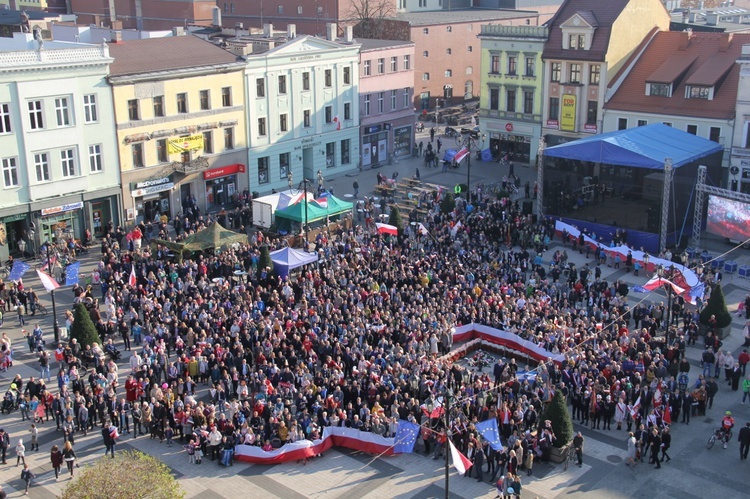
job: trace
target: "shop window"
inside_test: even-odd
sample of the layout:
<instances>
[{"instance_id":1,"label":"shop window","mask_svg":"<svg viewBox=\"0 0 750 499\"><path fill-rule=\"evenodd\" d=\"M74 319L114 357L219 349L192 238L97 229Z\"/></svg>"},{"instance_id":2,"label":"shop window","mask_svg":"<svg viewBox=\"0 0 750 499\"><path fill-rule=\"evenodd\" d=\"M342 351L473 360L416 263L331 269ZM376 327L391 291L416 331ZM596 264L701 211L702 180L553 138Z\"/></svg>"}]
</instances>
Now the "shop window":
<instances>
[{"instance_id":1,"label":"shop window","mask_svg":"<svg viewBox=\"0 0 750 499\"><path fill-rule=\"evenodd\" d=\"M2 158L2 166L4 182L4 188L19 187L19 179L17 163L17 158Z\"/></svg>"},{"instance_id":2,"label":"shop window","mask_svg":"<svg viewBox=\"0 0 750 499\"><path fill-rule=\"evenodd\" d=\"M282 180L286 179L290 170L289 171L290 159L290 153L287 152L279 154L280 176Z\"/></svg>"},{"instance_id":3,"label":"shop window","mask_svg":"<svg viewBox=\"0 0 750 499\"><path fill-rule=\"evenodd\" d=\"M258 184L265 184L269 182L269 157L259 157L258 160Z\"/></svg>"},{"instance_id":4,"label":"shop window","mask_svg":"<svg viewBox=\"0 0 750 499\"><path fill-rule=\"evenodd\" d=\"M34 155L34 162L37 182L46 182L51 180L51 177L49 164L48 153L38 153Z\"/></svg>"},{"instance_id":5,"label":"shop window","mask_svg":"<svg viewBox=\"0 0 750 499\"><path fill-rule=\"evenodd\" d=\"M90 173L98 173L103 171L103 167L102 152L101 145L97 144L95 145L90 145L88 149L89 160L90 168Z\"/></svg>"},{"instance_id":6,"label":"shop window","mask_svg":"<svg viewBox=\"0 0 750 499\"><path fill-rule=\"evenodd\" d=\"M155 117L161 117L165 116L164 109L164 96L154 96L153 99L153 108Z\"/></svg>"},{"instance_id":7,"label":"shop window","mask_svg":"<svg viewBox=\"0 0 750 499\"><path fill-rule=\"evenodd\" d=\"M30 128L33 130L44 129L43 108L42 101L38 100L28 102L28 106L30 123Z\"/></svg>"},{"instance_id":8,"label":"shop window","mask_svg":"<svg viewBox=\"0 0 750 499\"><path fill-rule=\"evenodd\" d=\"M331 168L335 166L335 143L331 142L326 144L326 152L325 150L326 158L326 167Z\"/></svg>"},{"instance_id":9,"label":"shop window","mask_svg":"<svg viewBox=\"0 0 750 499\"><path fill-rule=\"evenodd\" d=\"M207 90L201 90L199 95L200 97L200 109L203 110L209 110L210 108L210 100L209 91Z\"/></svg>"},{"instance_id":10,"label":"shop window","mask_svg":"<svg viewBox=\"0 0 750 499\"><path fill-rule=\"evenodd\" d=\"M234 132L233 128L224 128L224 146L225 150L231 150L235 148L234 139Z\"/></svg>"},{"instance_id":11,"label":"shop window","mask_svg":"<svg viewBox=\"0 0 750 499\"><path fill-rule=\"evenodd\" d=\"M167 139L159 139L156 141L157 155L157 159L159 163L167 163L169 160L167 143Z\"/></svg>"},{"instance_id":12,"label":"shop window","mask_svg":"<svg viewBox=\"0 0 750 499\"><path fill-rule=\"evenodd\" d=\"M346 139L341 141L341 164L350 164L350 139Z\"/></svg>"},{"instance_id":13,"label":"shop window","mask_svg":"<svg viewBox=\"0 0 750 499\"><path fill-rule=\"evenodd\" d=\"M211 154L214 152L213 141L213 131L206 131L202 133L203 137L203 154Z\"/></svg>"}]
</instances>

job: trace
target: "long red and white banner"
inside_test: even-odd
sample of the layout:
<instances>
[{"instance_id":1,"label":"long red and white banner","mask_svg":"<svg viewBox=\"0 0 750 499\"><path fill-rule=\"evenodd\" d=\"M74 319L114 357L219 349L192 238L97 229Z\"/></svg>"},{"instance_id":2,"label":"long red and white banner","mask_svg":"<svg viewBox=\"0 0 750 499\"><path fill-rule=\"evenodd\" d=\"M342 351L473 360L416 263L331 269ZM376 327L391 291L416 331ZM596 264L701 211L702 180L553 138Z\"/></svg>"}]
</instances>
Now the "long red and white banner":
<instances>
[{"instance_id":1,"label":"long red and white banner","mask_svg":"<svg viewBox=\"0 0 750 499\"><path fill-rule=\"evenodd\" d=\"M524 339L513 333L496 329L491 327L479 324L470 324L456 327L453 336L454 343L472 340L477 338L513 350L530 357L540 362L545 362L551 359L556 362L564 362L566 357L562 354L555 354L530 341Z\"/></svg>"},{"instance_id":2,"label":"long red and white banner","mask_svg":"<svg viewBox=\"0 0 750 499\"><path fill-rule=\"evenodd\" d=\"M314 441L305 440L286 444L279 448L271 451L264 451L260 447L247 445L236 445L235 450L235 458L241 461L257 464L277 464L312 457L327 450L333 446L344 447L372 454L392 455L395 439L383 437L379 435L350 428L340 427L325 427L322 438Z\"/></svg>"}]
</instances>

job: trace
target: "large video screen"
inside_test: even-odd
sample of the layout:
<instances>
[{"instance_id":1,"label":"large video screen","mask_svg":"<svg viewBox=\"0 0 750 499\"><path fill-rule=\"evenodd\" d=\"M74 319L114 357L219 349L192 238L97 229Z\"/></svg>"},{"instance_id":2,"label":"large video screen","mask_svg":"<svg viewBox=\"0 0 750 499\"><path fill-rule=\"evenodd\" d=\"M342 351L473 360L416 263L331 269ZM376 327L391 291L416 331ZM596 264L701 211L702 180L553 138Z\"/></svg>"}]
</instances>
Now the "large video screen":
<instances>
[{"instance_id":1,"label":"large video screen","mask_svg":"<svg viewBox=\"0 0 750 499\"><path fill-rule=\"evenodd\" d=\"M707 221L707 232L741 242L750 239L750 204L711 195L709 197Z\"/></svg>"}]
</instances>

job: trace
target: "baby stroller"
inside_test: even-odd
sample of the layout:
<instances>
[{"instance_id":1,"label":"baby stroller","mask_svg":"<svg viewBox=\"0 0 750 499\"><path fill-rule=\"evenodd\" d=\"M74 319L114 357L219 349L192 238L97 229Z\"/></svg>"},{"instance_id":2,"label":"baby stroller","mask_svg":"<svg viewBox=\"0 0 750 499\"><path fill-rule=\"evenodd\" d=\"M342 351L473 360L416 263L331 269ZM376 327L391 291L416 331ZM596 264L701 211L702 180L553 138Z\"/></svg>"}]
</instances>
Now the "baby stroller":
<instances>
[{"instance_id":1,"label":"baby stroller","mask_svg":"<svg viewBox=\"0 0 750 499\"><path fill-rule=\"evenodd\" d=\"M8 390L6 393L0 406L0 413L4 414L8 413L9 415L13 410L17 409L17 398L11 390Z\"/></svg>"}]
</instances>

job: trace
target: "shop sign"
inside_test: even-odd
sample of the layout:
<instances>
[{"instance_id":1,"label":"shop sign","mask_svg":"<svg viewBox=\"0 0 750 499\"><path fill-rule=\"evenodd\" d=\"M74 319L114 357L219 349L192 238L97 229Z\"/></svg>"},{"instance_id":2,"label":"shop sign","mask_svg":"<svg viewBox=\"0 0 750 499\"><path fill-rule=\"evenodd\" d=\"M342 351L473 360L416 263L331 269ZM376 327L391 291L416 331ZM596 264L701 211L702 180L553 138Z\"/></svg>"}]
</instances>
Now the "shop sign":
<instances>
[{"instance_id":1,"label":"shop sign","mask_svg":"<svg viewBox=\"0 0 750 499\"><path fill-rule=\"evenodd\" d=\"M176 154L189 151L203 149L204 145L203 134L196 134L183 137L179 137L168 140L168 154Z\"/></svg>"},{"instance_id":2,"label":"shop sign","mask_svg":"<svg viewBox=\"0 0 750 499\"><path fill-rule=\"evenodd\" d=\"M25 214L15 214L17 215L6 216L8 217L3 217L2 221L5 223L9 223L17 221L26 220L27 215Z\"/></svg>"},{"instance_id":3,"label":"shop sign","mask_svg":"<svg viewBox=\"0 0 750 499\"><path fill-rule=\"evenodd\" d=\"M550 119L551 120L547 120L546 125L547 128L554 129L559 129L559 124L558 120L554 120Z\"/></svg>"},{"instance_id":4,"label":"shop sign","mask_svg":"<svg viewBox=\"0 0 750 499\"><path fill-rule=\"evenodd\" d=\"M750 159L740 158L739 161L739 166L741 167L750 168Z\"/></svg>"},{"instance_id":5,"label":"shop sign","mask_svg":"<svg viewBox=\"0 0 750 499\"><path fill-rule=\"evenodd\" d=\"M373 125L365 128L365 134L372 134L377 133L381 131L382 127L379 123L378 125Z\"/></svg>"},{"instance_id":6,"label":"shop sign","mask_svg":"<svg viewBox=\"0 0 750 499\"><path fill-rule=\"evenodd\" d=\"M172 182L171 177L165 177L163 178L147 180L135 183L130 183L131 192L136 190L166 184Z\"/></svg>"},{"instance_id":7,"label":"shop sign","mask_svg":"<svg viewBox=\"0 0 750 499\"><path fill-rule=\"evenodd\" d=\"M742 179L745 180L750 180L750 168L743 168L742 171Z\"/></svg>"},{"instance_id":8,"label":"shop sign","mask_svg":"<svg viewBox=\"0 0 750 499\"><path fill-rule=\"evenodd\" d=\"M505 128L506 131L508 132L512 132L514 128L512 123L508 122L510 123L506 123Z\"/></svg>"},{"instance_id":9,"label":"shop sign","mask_svg":"<svg viewBox=\"0 0 750 499\"><path fill-rule=\"evenodd\" d=\"M48 216L57 214L65 212L77 210L83 208L83 202L78 202L49 208L41 209L41 216Z\"/></svg>"},{"instance_id":10,"label":"shop sign","mask_svg":"<svg viewBox=\"0 0 750 499\"><path fill-rule=\"evenodd\" d=\"M576 113L576 95L565 94L562 98L561 124L560 129L567 131L575 131Z\"/></svg>"},{"instance_id":11,"label":"shop sign","mask_svg":"<svg viewBox=\"0 0 750 499\"><path fill-rule=\"evenodd\" d=\"M233 164L204 171L203 176L204 180L209 180L234 174L239 173L246 173L245 165L241 164Z\"/></svg>"},{"instance_id":12,"label":"shop sign","mask_svg":"<svg viewBox=\"0 0 750 499\"><path fill-rule=\"evenodd\" d=\"M134 197L142 197L147 195L161 192L171 190L174 186L174 182L168 182L168 183L156 185L145 187L131 191L131 195Z\"/></svg>"},{"instance_id":13,"label":"shop sign","mask_svg":"<svg viewBox=\"0 0 750 499\"><path fill-rule=\"evenodd\" d=\"M597 125L595 124L585 124L584 127L584 132L589 133L596 133L597 131Z\"/></svg>"}]
</instances>

